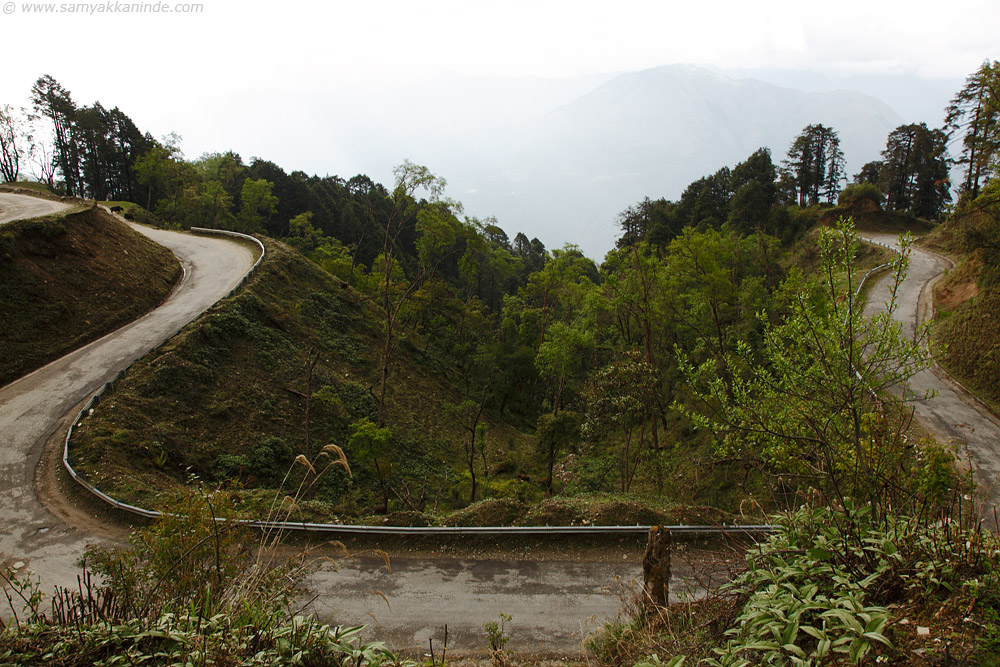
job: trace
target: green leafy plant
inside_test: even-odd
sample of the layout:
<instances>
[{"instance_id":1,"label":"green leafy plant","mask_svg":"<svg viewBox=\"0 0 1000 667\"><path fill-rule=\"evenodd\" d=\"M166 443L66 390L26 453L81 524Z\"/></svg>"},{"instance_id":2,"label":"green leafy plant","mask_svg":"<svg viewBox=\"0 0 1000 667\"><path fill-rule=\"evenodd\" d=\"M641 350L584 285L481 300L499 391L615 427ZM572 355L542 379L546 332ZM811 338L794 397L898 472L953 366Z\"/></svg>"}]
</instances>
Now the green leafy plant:
<instances>
[{"instance_id":1,"label":"green leafy plant","mask_svg":"<svg viewBox=\"0 0 1000 667\"><path fill-rule=\"evenodd\" d=\"M874 203L877 208L881 208L881 204L883 195L878 185L871 183L856 183L848 186L840 192L837 202L839 206L845 207L849 207L861 200L868 200Z\"/></svg>"},{"instance_id":2,"label":"green leafy plant","mask_svg":"<svg viewBox=\"0 0 1000 667\"><path fill-rule=\"evenodd\" d=\"M29 571L20 573L11 568L4 568L0 573L0 578L4 582L3 590L12 614L12 619L16 627L20 627L22 619L29 624L40 620L39 608L43 595L39 587L39 580ZM0 629L4 628L3 622L0 618ZM18 612L19 607L21 611L20 616Z\"/></svg>"},{"instance_id":3,"label":"green leafy plant","mask_svg":"<svg viewBox=\"0 0 1000 667\"><path fill-rule=\"evenodd\" d=\"M694 393L697 409L678 405L696 424L718 436L722 453L739 457L773 481L775 494L785 492L786 479L798 479L800 486L819 491L826 503L844 507L850 496L862 498L870 505L874 522L915 495L907 483L906 402L918 399L908 390L893 394L889 389L907 386L907 380L929 363L919 340L903 339L900 323L892 318L897 305L897 292L907 269L909 239L901 238L902 252L892 271L887 307L868 317L858 290L861 278L855 261L859 242L851 219L840 220L836 227L820 229L821 280L814 282L799 276L788 279L782 289L786 310L779 318L762 312L763 344L758 350L741 340L735 353L697 365L682 352L678 362Z\"/></svg>"},{"instance_id":4,"label":"green leafy plant","mask_svg":"<svg viewBox=\"0 0 1000 667\"><path fill-rule=\"evenodd\" d=\"M509 653L505 648L510 638L508 634L505 625L512 620L512 616L501 612L498 616L498 620L494 621L490 621L483 624L484 635L488 643L488 651L491 658L491 663L496 667L506 667L511 664L511 657Z\"/></svg>"},{"instance_id":5,"label":"green leafy plant","mask_svg":"<svg viewBox=\"0 0 1000 667\"><path fill-rule=\"evenodd\" d=\"M685 661L685 656L678 656L666 661L661 660L657 654L653 654L636 662L634 667L682 667Z\"/></svg>"}]
</instances>

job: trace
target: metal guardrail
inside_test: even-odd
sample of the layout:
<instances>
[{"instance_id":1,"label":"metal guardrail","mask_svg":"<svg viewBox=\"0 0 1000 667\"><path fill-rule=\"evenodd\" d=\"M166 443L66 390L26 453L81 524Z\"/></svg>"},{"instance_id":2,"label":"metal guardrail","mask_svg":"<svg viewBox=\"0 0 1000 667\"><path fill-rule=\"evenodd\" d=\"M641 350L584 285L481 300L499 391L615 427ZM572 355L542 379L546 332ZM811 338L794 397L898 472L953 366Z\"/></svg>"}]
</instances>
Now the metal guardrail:
<instances>
[{"instance_id":1,"label":"metal guardrail","mask_svg":"<svg viewBox=\"0 0 1000 667\"><path fill-rule=\"evenodd\" d=\"M291 530L320 533L384 535L431 536L477 535L482 536L505 535L558 535L645 534L655 526L646 525L624 526L598 526L590 525L568 526L468 526L404 527L388 526L350 525L296 522L273 522L248 520L241 522L251 527L267 530ZM715 526L693 525L663 525L656 528L676 533L708 535L772 533L773 528L769 525L729 525Z\"/></svg>"},{"instance_id":2,"label":"metal guardrail","mask_svg":"<svg viewBox=\"0 0 1000 667\"><path fill-rule=\"evenodd\" d=\"M622 526L598 526L588 525L566 526L451 526L417 527L353 525L285 521L239 520L242 525L263 530L292 531L310 533L425 536L487 535L556 535L645 534L653 527L648 525ZM70 450L73 432L103 399L128 372L138 358L101 387L89 400L78 414L69 428L64 442L63 465L72 478L88 492L115 509L146 518L154 519L163 515L161 511L147 509L119 501L104 492L76 471L73 464L76 460ZM774 529L769 525L674 525L658 527L676 533L713 535L769 533ZM260 247L261 255L253 266L226 298L233 295L246 284L264 259L265 249L259 239L235 232L192 227L190 231L203 234L222 234L252 241ZM149 351L156 351L178 334L179 330Z\"/></svg>"},{"instance_id":3,"label":"metal guardrail","mask_svg":"<svg viewBox=\"0 0 1000 667\"><path fill-rule=\"evenodd\" d=\"M146 355L142 355L116 374L114 378L103 385L88 401L78 414L68 429L64 444L63 465L72 478L86 490L104 502L117 509L148 518L160 517L160 512L137 507L117 500L102 491L91 483L72 466L75 460L70 451L71 440L75 428L81 424L84 418L92 414L94 407L99 404L106 393L114 389L115 384L125 377L133 365ZM245 285L258 269L266 254L264 246L259 239L241 233L203 228L191 228L192 232L204 234L217 234L236 237L256 244L260 250L260 256L239 282L224 298L229 298ZM155 352L175 337L183 330L183 326L146 353Z\"/></svg>"},{"instance_id":4,"label":"metal guardrail","mask_svg":"<svg viewBox=\"0 0 1000 667\"><path fill-rule=\"evenodd\" d=\"M223 298L229 298L237 293L255 273L265 257L265 249L263 243L258 239L249 235L231 231L196 227L191 227L190 231L194 233L203 234L211 234L231 236L243 240L248 240L256 244L260 250L260 254L256 262L233 289Z\"/></svg>"},{"instance_id":5,"label":"metal guardrail","mask_svg":"<svg viewBox=\"0 0 1000 667\"><path fill-rule=\"evenodd\" d=\"M860 294L867 280L873 275L892 266L894 262L888 262L875 267L869 270L863 277L856 290L855 295ZM872 245L876 245L892 251L898 255L902 254L898 248L881 242L868 239L862 236L858 236L861 240Z\"/></svg>"}]
</instances>

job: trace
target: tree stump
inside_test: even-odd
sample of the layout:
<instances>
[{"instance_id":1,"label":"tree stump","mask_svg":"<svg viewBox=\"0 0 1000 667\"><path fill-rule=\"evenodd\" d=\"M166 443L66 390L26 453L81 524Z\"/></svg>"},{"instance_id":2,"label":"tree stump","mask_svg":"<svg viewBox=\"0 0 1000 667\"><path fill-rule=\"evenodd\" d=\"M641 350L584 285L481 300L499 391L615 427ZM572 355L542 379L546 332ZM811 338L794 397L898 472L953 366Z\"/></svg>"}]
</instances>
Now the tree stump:
<instances>
[{"instance_id":1,"label":"tree stump","mask_svg":"<svg viewBox=\"0 0 1000 667\"><path fill-rule=\"evenodd\" d=\"M671 572L671 532L654 525L650 530L643 560L644 591L646 604L651 610L664 608L668 605L669 597L669 584Z\"/></svg>"}]
</instances>

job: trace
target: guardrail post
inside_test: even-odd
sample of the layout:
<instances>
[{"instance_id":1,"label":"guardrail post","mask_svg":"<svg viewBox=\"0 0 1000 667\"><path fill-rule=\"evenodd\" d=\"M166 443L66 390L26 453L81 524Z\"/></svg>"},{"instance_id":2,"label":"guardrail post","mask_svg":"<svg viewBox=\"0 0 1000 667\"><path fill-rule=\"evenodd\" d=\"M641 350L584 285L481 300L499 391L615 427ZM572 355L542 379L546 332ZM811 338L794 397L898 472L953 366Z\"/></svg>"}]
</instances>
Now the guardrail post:
<instances>
[{"instance_id":1,"label":"guardrail post","mask_svg":"<svg viewBox=\"0 0 1000 667\"><path fill-rule=\"evenodd\" d=\"M664 608L669 604L669 586L671 571L671 553L672 541L670 529L662 529L658 526L651 526L643 560L643 584L645 600L647 605L651 611Z\"/></svg>"}]
</instances>

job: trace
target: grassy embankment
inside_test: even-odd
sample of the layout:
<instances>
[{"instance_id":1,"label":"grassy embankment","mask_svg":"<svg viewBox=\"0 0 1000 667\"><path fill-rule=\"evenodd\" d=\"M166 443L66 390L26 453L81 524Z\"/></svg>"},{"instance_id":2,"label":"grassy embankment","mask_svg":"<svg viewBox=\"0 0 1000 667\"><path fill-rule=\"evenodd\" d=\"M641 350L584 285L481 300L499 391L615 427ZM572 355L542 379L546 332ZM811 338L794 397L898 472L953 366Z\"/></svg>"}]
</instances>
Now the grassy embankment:
<instances>
[{"instance_id":1,"label":"grassy embankment","mask_svg":"<svg viewBox=\"0 0 1000 667\"><path fill-rule=\"evenodd\" d=\"M0 231L0 301L4 314L0 324L0 340L4 353L0 358L0 385L5 384L61 356L130 322L161 303L181 274L181 267L171 253L99 209L78 207L66 213L5 224Z\"/></svg>"},{"instance_id":2,"label":"grassy embankment","mask_svg":"<svg viewBox=\"0 0 1000 667\"><path fill-rule=\"evenodd\" d=\"M1000 285L981 280L982 262L978 251L967 246L963 239L969 226L984 224L982 211L955 215L949 222L924 240L926 247L950 258L955 264L934 286L934 300L937 316L933 332L932 350L936 361L967 389L992 408L994 412L1000 413L1000 383L996 382L1000 374Z\"/></svg>"},{"instance_id":3,"label":"grassy embankment","mask_svg":"<svg viewBox=\"0 0 1000 667\"><path fill-rule=\"evenodd\" d=\"M113 397L80 429L75 450L83 466L104 489L130 501L157 508L164 493L185 482L189 473L211 483L238 479L245 489L239 495L248 510L264 512L297 454L309 454L305 442L306 366L310 354L320 353L311 381L310 439L313 456L328 443L346 444L353 424L365 418L374 421L376 405L373 388L379 330L377 310L360 295L281 243L265 239L268 255L260 271L240 294L217 305L162 348L136 365ZM399 478L390 501L400 523L427 523L435 512L459 506L468 490L460 457L461 428L445 417L444 403L460 403L464 396L448 380L413 360L413 351L405 346L393 368L386 412L393 432L393 460L379 459L379 465ZM353 481L338 469L326 472L302 508L309 518L335 520L345 515L356 518L373 512L371 490L380 484L374 458L345 447L354 473ZM532 437L507 424L492 419L486 439L486 458L493 473L490 483L516 487L517 477L497 471L531 468Z\"/></svg>"},{"instance_id":4,"label":"grassy embankment","mask_svg":"<svg viewBox=\"0 0 1000 667\"><path fill-rule=\"evenodd\" d=\"M351 479L337 468L326 473L300 508L309 520L414 524L452 523L465 525L599 523L604 524L710 523L733 520L732 514L715 508L736 507L746 495L740 470L735 473L714 460L711 443L695 437L680 420L667 433L668 440L686 444L668 453L672 484L670 496L593 494L565 485L565 495L546 500L542 490L544 471L531 433L490 413L482 459L487 469L480 497L489 499L467 507L469 487L461 446L468 434L448 415L444 406L464 401L461 386L414 345L404 339L392 370L388 400L389 454L376 456L361 444L349 445L353 424L364 418L375 420L374 388L380 329L378 311L361 295L278 242L268 241L268 257L261 271L241 294L218 305L173 341L137 365L115 394L79 431L75 452L96 483L123 500L157 508L165 492L185 482L190 473L211 484L237 481L243 507L261 516L297 454L308 454L305 435L306 369L311 352L320 354L311 382L310 437L312 455L329 442L345 447L354 475ZM808 267L815 241L805 238L787 260ZM388 517L377 515L381 480L391 476ZM862 264L872 267L886 260L882 250L864 246Z\"/></svg>"}]
</instances>

